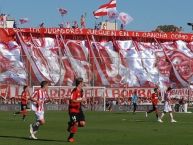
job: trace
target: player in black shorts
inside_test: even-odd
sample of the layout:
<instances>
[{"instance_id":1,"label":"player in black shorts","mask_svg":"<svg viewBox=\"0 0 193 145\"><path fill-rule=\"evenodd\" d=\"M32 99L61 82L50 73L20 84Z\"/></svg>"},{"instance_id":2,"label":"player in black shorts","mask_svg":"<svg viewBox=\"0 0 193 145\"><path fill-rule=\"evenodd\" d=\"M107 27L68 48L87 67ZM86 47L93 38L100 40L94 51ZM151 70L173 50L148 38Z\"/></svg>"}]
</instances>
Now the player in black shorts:
<instances>
[{"instance_id":1,"label":"player in black shorts","mask_svg":"<svg viewBox=\"0 0 193 145\"><path fill-rule=\"evenodd\" d=\"M84 127L86 122L85 121L85 117L84 113L82 109L82 107L86 107L85 101L82 101L80 105L79 117L78 118L79 123L79 127ZM83 99L83 88L81 91L81 96Z\"/></svg>"},{"instance_id":2,"label":"player in black shorts","mask_svg":"<svg viewBox=\"0 0 193 145\"><path fill-rule=\"evenodd\" d=\"M77 131L78 127L84 127L85 125L85 119L81 106L82 106L83 98L83 92L82 88L83 84L83 80L82 78L78 78L77 80L76 78L76 88L74 88L71 94L69 106L69 113L70 121L68 123L68 129L67 129L69 132L70 133L68 138L68 142L74 142L74 135Z\"/></svg>"},{"instance_id":3,"label":"player in black shorts","mask_svg":"<svg viewBox=\"0 0 193 145\"><path fill-rule=\"evenodd\" d=\"M25 122L25 118L27 114L27 107L29 95L28 86L24 86L23 89L23 91L21 95L21 111L15 112L14 115L18 114L22 114L23 117L22 118Z\"/></svg>"}]
</instances>

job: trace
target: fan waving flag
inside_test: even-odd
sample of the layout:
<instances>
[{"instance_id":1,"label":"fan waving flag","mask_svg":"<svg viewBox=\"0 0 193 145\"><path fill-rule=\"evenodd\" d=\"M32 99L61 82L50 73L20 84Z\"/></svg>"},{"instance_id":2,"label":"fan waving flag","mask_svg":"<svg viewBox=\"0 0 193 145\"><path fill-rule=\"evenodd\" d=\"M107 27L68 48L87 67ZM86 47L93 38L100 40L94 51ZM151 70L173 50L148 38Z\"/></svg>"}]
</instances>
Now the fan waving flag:
<instances>
[{"instance_id":1,"label":"fan waving flag","mask_svg":"<svg viewBox=\"0 0 193 145\"><path fill-rule=\"evenodd\" d=\"M19 20L20 24L23 24L28 22L29 21L28 18L22 18L20 19Z\"/></svg>"},{"instance_id":2,"label":"fan waving flag","mask_svg":"<svg viewBox=\"0 0 193 145\"><path fill-rule=\"evenodd\" d=\"M98 9L99 10L94 11L93 13L96 19L97 18L98 18L102 16L106 16L108 12L109 9L116 9L116 0L111 0L109 3L101 5Z\"/></svg>"}]
</instances>

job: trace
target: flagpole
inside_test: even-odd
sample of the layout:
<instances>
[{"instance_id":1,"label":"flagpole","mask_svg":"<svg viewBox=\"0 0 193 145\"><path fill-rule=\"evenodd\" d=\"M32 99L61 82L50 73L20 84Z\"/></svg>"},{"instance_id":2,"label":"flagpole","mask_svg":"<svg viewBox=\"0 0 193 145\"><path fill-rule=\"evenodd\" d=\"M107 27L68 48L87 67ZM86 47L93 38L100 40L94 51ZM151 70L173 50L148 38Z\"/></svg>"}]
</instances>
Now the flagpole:
<instances>
[{"instance_id":1,"label":"flagpole","mask_svg":"<svg viewBox=\"0 0 193 145\"><path fill-rule=\"evenodd\" d=\"M86 12L84 13L85 17L85 23L84 21L85 25L85 29L86 27L86 23L87 17L87 13Z\"/></svg>"},{"instance_id":2,"label":"flagpole","mask_svg":"<svg viewBox=\"0 0 193 145\"><path fill-rule=\"evenodd\" d=\"M65 26L64 19L64 15L62 13L61 15L63 26Z\"/></svg>"},{"instance_id":3,"label":"flagpole","mask_svg":"<svg viewBox=\"0 0 193 145\"><path fill-rule=\"evenodd\" d=\"M67 10L66 10L63 8L59 8L58 10L61 16L63 27L65 23L63 22L65 22L64 19L64 15L67 14Z\"/></svg>"},{"instance_id":4,"label":"flagpole","mask_svg":"<svg viewBox=\"0 0 193 145\"><path fill-rule=\"evenodd\" d=\"M116 24L117 23L115 18L115 31L117 29Z\"/></svg>"},{"instance_id":5,"label":"flagpole","mask_svg":"<svg viewBox=\"0 0 193 145\"><path fill-rule=\"evenodd\" d=\"M108 22L107 18L105 22L106 26L106 31L107 29Z\"/></svg>"},{"instance_id":6,"label":"flagpole","mask_svg":"<svg viewBox=\"0 0 193 145\"><path fill-rule=\"evenodd\" d=\"M100 24L100 30L102 28L103 29L102 23L103 23L103 15L102 17L102 21Z\"/></svg>"}]
</instances>

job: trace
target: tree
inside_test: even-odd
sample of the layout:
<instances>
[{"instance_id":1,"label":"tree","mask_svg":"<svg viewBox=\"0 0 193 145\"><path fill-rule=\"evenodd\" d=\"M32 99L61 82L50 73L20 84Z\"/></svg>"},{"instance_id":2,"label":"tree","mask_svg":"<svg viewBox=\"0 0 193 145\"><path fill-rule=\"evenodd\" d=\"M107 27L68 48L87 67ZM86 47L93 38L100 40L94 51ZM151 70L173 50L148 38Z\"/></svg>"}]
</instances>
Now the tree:
<instances>
[{"instance_id":1,"label":"tree","mask_svg":"<svg viewBox=\"0 0 193 145\"><path fill-rule=\"evenodd\" d=\"M182 31L182 27L178 27L174 25L161 25L157 26L157 28L153 31L158 32L181 32Z\"/></svg>"}]
</instances>

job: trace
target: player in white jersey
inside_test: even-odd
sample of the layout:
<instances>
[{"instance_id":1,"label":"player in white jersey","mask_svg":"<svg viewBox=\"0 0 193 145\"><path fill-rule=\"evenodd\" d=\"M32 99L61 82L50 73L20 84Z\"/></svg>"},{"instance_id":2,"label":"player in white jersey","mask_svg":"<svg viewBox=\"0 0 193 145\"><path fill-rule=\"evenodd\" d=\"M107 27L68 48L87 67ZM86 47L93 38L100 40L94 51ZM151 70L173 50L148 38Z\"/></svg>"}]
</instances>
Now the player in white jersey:
<instances>
[{"instance_id":1,"label":"player in white jersey","mask_svg":"<svg viewBox=\"0 0 193 145\"><path fill-rule=\"evenodd\" d=\"M169 112L170 118L171 118L171 122L178 122L174 120L173 117L171 104L171 100L170 96L171 90L173 88L168 87L168 89L167 89L165 94L164 95L164 108L163 113L162 113L160 118L158 120L159 122L163 122L162 119L167 112Z\"/></svg>"},{"instance_id":2,"label":"player in white jersey","mask_svg":"<svg viewBox=\"0 0 193 145\"><path fill-rule=\"evenodd\" d=\"M44 103L46 103L50 101L50 99L47 93L48 83L47 81L42 81L40 85L41 85L41 88L37 90L36 89L30 98L32 102L32 110L35 112L36 120L33 124L30 124L30 134L31 134L30 138L35 139L36 139L38 138L34 135L36 134L38 130L41 125L45 124L44 113Z\"/></svg>"}]
</instances>

